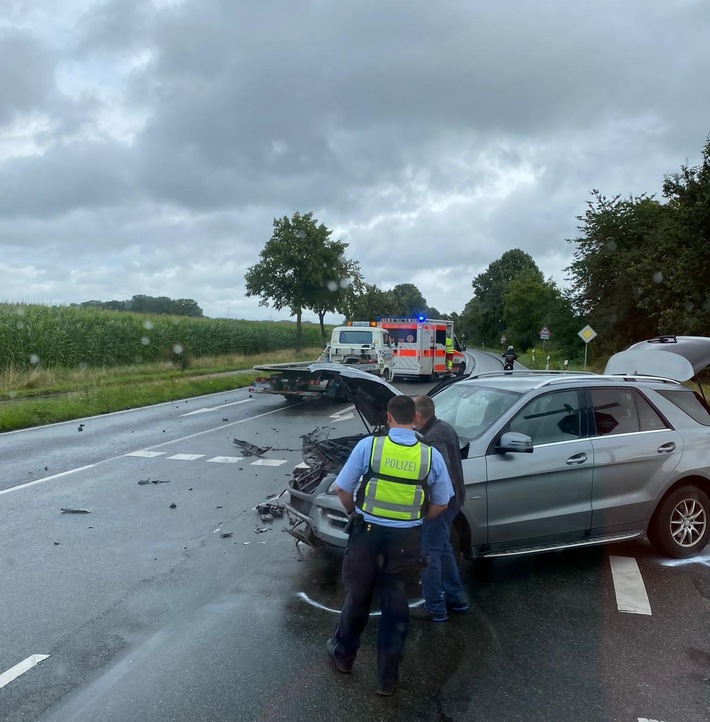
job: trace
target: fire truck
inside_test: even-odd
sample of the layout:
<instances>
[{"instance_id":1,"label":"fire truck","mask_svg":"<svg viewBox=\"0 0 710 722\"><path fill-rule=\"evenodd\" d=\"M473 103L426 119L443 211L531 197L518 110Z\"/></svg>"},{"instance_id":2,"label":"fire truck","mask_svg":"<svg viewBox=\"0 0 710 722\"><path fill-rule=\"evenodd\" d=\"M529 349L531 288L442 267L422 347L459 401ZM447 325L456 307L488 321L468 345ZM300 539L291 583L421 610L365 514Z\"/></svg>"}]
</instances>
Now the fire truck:
<instances>
[{"instance_id":1,"label":"fire truck","mask_svg":"<svg viewBox=\"0 0 710 722\"><path fill-rule=\"evenodd\" d=\"M393 345L393 354L395 359L394 374L400 378L423 378L428 380L453 374L464 375L466 364L465 348L460 344L454 333L454 325L452 321L428 319L424 316L415 317L377 317L377 325L388 331ZM447 367L446 344L447 337L453 341L453 367L450 372Z\"/></svg>"}]
</instances>

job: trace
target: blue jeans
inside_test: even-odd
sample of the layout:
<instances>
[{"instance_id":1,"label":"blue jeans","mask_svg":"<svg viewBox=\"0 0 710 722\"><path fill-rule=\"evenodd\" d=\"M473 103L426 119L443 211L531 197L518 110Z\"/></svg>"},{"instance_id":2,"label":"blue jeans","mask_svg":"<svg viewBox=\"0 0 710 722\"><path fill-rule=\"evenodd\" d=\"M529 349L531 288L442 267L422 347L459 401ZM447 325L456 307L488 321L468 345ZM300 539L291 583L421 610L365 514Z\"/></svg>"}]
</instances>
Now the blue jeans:
<instances>
[{"instance_id":1,"label":"blue jeans","mask_svg":"<svg viewBox=\"0 0 710 722\"><path fill-rule=\"evenodd\" d=\"M447 606L467 603L466 594L461 582L458 567L450 541L450 527L459 510L448 508L432 520L425 520L422 527L422 554L427 564L421 574L422 590L425 601L424 608L433 613L446 613Z\"/></svg>"}]
</instances>

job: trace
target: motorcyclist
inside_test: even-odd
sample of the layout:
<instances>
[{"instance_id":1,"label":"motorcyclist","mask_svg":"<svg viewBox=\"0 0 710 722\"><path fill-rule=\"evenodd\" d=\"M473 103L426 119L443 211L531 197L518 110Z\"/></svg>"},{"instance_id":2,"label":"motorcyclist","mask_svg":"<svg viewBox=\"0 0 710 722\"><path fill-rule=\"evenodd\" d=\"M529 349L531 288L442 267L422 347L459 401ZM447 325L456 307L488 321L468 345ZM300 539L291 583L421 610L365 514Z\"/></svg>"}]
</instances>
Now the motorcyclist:
<instances>
[{"instance_id":1,"label":"motorcyclist","mask_svg":"<svg viewBox=\"0 0 710 722\"><path fill-rule=\"evenodd\" d=\"M512 369L514 362L518 357L514 350L514 348L511 344L501 355L504 359L504 368L508 369Z\"/></svg>"}]
</instances>

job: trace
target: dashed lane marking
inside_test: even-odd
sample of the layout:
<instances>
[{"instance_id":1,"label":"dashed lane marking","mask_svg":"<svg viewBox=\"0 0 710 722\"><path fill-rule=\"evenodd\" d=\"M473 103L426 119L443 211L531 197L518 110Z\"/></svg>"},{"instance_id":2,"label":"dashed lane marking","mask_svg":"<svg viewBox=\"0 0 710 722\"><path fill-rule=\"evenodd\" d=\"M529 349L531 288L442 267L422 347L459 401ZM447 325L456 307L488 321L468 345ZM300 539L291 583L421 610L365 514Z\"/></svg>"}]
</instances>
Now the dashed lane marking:
<instances>
[{"instance_id":1,"label":"dashed lane marking","mask_svg":"<svg viewBox=\"0 0 710 722\"><path fill-rule=\"evenodd\" d=\"M129 454L121 454L119 455L102 459L92 464L74 468L63 472L45 477L5 489L0 490L0 495L12 493L49 481L61 478L93 468L101 464L111 463ZM217 427L208 429L154 445L153 449L164 447L218 431L223 432L225 428L242 424L260 418L277 413L282 412L284 407L280 407L275 409ZM7 433L20 433L46 428L46 426L39 426ZM117 412L113 412L117 414L128 413L139 409ZM156 406L162 406L172 402L166 402ZM61 424L50 424L48 427ZM106 414L101 417L107 416L112 414Z\"/></svg>"},{"instance_id":2,"label":"dashed lane marking","mask_svg":"<svg viewBox=\"0 0 710 722\"><path fill-rule=\"evenodd\" d=\"M215 406L211 407L206 407L195 410L181 415L183 417L193 415L206 413L224 408L235 405L246 403L253 399L245 399L238 401L229 403Z\"/></svg>"},{"instance_id":3,"label":"dashed lane marking","mask_svg":"<svg viewBox=\"0 0 710 722\"><path fill-rule=\"evenodd\" d=\"M354 404L330 415L330 418L337 422L346 420L354 418L353 408L354 410L355 408Z\"/></svg>"},{"instance_id":4,"label":"dashed lane marking","mask_svg":"<svg viewBox=\"0 0 710 722\"><path fill-rule=\"evenodd\" d=\"M251 463L251 465L264 466L276 467L281 465L287 463L287 460L265 459L259 459Z\"/></svg>"},{"instance_id":5,"label":"dashed lane marking","mask_svg":"<svg viewBox=\"0 0 710 722\"><path fill-rule=\"evenodd\" d=\"M43 654L35 654L30 656L21 662L15 665L4 673L0 674L0 688L2 688L33 667L45 659L49 657L49 655Z\"/></svg>"},{"instance_id":6,"label":"dashed lane marking","mask_svg":"<svg viewBox=\"0 0 710 722\"><path fill-rule=\"evenodd\" d=\"M649 601L636 558L630 557L609 556L618 608L620 612L648 615L652 614Z\"/></svg>"},{"instance_id":7,"label":"dashed lane marking","mask_svg":"<svg viewBox=\"0 0 710 722\"><path fill-rule=\"evenodd\" d=\"M250 465L279 467L289 461L286 459L259 459L249 462ZM165 457L167 460L192 461L199 459L204 459L205 454L198 454L180 453ZM206 462L221 463L227 464L242 461L248 457L238 456L217 456L205 460ZM144 450L138 450L124 455L124 456L144 458L154 458L159 456L163 456L168 452L159 452ZM297 468L311 468L306 464L301 462Z\"/></svg>"}]
</instances>

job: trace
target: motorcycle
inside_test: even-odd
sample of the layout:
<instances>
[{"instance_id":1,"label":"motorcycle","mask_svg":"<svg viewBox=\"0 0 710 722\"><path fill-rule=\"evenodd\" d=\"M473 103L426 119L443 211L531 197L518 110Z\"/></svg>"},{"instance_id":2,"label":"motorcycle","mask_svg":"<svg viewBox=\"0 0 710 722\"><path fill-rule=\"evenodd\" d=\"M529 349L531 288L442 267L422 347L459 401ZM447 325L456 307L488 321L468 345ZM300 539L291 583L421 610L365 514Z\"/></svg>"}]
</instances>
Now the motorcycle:
<instances>
[{"instance_id":1,"label":"motorcycle","mask_svg":"<svg viewBox=\"0 0 710 722\"><path fill-rule=\"evenodd\" d=\"M514 356L506 356L504 360L503 369L506 372L512 372L514 369Z\"/></svg>"}]
</instances>

